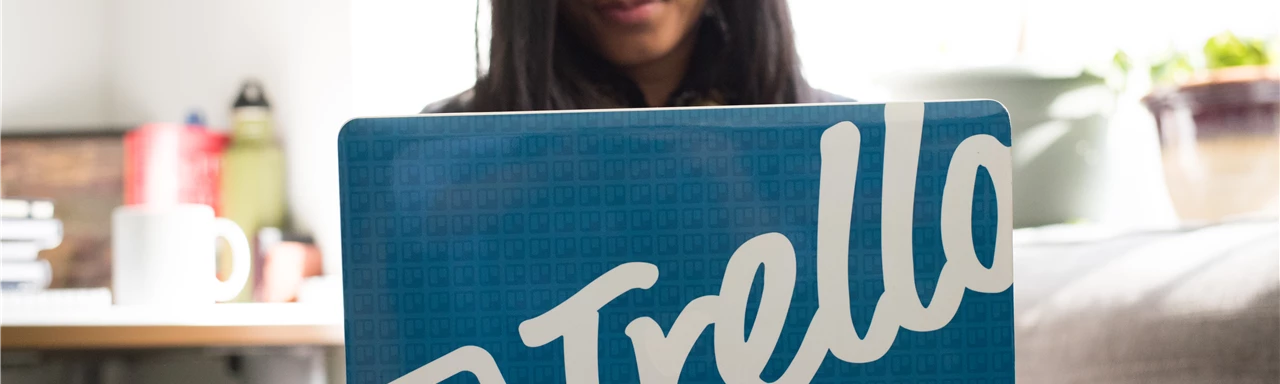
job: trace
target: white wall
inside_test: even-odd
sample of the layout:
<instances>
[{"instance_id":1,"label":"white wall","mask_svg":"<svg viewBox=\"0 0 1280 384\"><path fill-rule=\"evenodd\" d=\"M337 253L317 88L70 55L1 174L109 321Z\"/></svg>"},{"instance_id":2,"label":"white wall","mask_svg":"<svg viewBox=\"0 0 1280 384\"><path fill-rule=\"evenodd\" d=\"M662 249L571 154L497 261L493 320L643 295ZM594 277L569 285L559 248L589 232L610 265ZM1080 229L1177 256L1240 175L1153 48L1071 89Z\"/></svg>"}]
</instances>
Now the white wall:
<instances>
[{"instance_id":1,"label":"white wall","mask_svg":"<svg viewBox=\"0 0 1280 384\"><path fill-rule=\"evenodd\" d=\"M1280 32L1280 2L1273 0L1216 0L1212 2L1153 0L1091 0L1069 1L1039 0L915 0L875 1L789 0L800 53L809 81L832 91L863 100L883 100L892 98L890 90L877 88L872 80L883 75L980 67L1009 66L1055 76L1073 76L1089 66L1109 64L1117 49L1124 49L1139 60L1173 47L1198 52L1208 37L1228 29L1245 36L1277 36Z\"/></svg>"},{"instance_id":2,"label":"white wall","mask_svg":"<svg viewBox=\"0 0 1280 384\"><path fill-rule=\"evenodd\" d=\"M2 23L3 35L3 104L2 113L4 120L0 130L11 131L14 127L35 128L100 128L109 124L109 111L106 103L108 71L107 8L108 0L5 0Z\"/></svg>"},{"instance_id":3,"label":"white wall","mask_svg":"<svg viewBox=\"0 0 1280 384\"><path fill-rule=\"evenodd\" d=\"M476 66L475 31L476 0L425 1L417 0L379 0L375 1L353 1L351 10L353 51L352 64L354 113L363 116L400 115L417 113L428 103L454 95L469 88L474 83ZM487 31L481 35L487 39Z\"/></svg>"}]
</instances>

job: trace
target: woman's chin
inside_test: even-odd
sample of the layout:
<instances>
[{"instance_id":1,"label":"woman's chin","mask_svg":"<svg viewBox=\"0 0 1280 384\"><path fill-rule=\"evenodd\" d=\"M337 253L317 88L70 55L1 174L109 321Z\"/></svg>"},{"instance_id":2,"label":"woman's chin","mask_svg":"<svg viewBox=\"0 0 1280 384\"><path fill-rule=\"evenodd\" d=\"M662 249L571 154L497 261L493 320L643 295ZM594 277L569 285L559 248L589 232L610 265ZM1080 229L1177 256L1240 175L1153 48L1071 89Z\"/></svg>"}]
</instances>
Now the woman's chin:
<instances>
[{"instance_id":1,"label":"woman's chin","mask_svg":"<svg viewBox=\"0 0 1280 384\"><path fill-rule=\"evenodd\" d=\"M673 51L676 44L653 41L658 39L638 38L640 39L625 39L628 41L617 42L605 44L601 53L608 61L620 67L627 67L645 64L659 60Z\"/></svg>"}]
</instances>

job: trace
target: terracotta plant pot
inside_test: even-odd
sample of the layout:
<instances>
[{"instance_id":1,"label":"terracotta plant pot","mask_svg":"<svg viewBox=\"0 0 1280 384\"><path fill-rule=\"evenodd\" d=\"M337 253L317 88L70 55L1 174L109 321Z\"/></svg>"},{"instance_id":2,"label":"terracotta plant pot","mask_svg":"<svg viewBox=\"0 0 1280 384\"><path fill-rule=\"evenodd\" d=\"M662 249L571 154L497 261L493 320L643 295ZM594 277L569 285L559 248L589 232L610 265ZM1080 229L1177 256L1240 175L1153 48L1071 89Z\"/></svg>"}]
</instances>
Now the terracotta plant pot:
<instances>
[{"instance_id":1,"label":"terracotta plant pot","mask_svg":"<svg viewBox=\"0 0 1280 384\"><path fill-rule=\"evenodd\" d=\"M1165 176L1170 194L1179 217L1187 221L1219 221L1236 216L1260 214L1274 216L1277 212L1277 200L1280 195L1280 79L1272 68L1243 67L1217 71L1176 88L1157 91L1145 98L1144 102L1155 117L1160 135Z\"/></svg>"}]
</instances>

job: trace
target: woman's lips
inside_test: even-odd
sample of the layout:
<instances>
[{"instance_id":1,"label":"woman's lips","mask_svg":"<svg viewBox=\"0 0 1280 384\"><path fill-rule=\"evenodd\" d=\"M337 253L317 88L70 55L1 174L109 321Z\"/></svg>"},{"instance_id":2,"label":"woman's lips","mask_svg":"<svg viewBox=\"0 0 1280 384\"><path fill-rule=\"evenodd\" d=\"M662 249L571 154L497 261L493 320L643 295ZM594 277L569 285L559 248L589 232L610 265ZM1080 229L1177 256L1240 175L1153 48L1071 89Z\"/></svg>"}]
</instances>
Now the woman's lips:
<instances>
[{"instance_id":1,"label":"woman's lips","mask_svg":"<svg viewBox=\"0 0 1280 384\"><path fill-rule=\"evenodd\" d=\"M660 4L658 0L625 0L621 1L609 1L597 6L596 9L601 16L607 20L615 23L631 25L643 23L649 19Z\"/></svg>"}]
</instances>

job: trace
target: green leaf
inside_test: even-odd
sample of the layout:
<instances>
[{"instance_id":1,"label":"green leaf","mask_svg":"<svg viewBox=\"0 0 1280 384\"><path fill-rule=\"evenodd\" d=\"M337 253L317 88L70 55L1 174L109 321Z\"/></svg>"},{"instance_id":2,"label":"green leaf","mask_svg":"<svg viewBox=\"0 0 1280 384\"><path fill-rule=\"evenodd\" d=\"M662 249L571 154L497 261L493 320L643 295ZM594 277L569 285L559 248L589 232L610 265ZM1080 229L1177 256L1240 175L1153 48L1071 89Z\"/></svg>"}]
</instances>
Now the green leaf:
<instances>
[{"instance_id":1,"label":"green leaf","mask_svg":"<svg viewBox=\"0 0 1280 384\"><path fill-rule=\"evenodd\" d=\"M1127 74L1131 70L1133 65L1130 56L1123 51L1117 51L1113 57L1112 62L1115 67L1123 74Z\"/></svg>"},{"instance_id":2,"label":"green leaf","mask_svg":"<svg viewBox=\"0 0 1280 384\"><path fill-rule=\"evenodd\" d=\"M1265 42L1260 39L1242 39L1228 31L1210 38L1205 44L1204 49L1206 68L1211 69L1216 69L1243 66L1268 65L1272 61Z\"/></svg>"}]
</instances>

